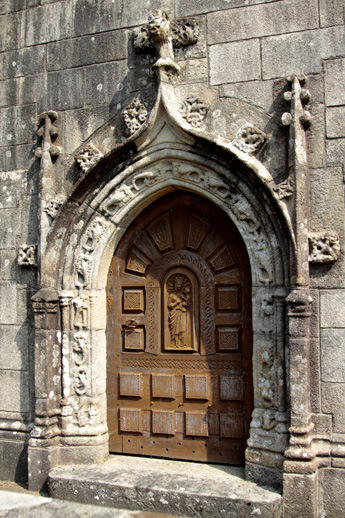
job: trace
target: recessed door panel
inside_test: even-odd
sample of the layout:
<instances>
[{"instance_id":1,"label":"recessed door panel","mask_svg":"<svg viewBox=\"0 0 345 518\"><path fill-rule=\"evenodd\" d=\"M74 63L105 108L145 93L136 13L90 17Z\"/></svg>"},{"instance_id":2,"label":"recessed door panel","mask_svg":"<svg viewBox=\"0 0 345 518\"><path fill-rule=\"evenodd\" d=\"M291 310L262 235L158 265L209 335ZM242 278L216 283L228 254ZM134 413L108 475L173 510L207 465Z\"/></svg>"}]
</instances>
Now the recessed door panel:
<instances>
[{"instance_id":1,"label":"recessed door panel","mask_svg":"<svg viewBox=\"0 0 345 518\"><path fill-rule=\"evenodd\" d=\"M248 433L252 407L252 375L251 288L249 262L243 242L229 219L216 207L201 197L189 193L175 192L156 202L142 213L127 230L114 255L108 277L108 307L107 324L108 358L107 388L108 394L108 421L111 451L181 459L238 464L243 463L245 444Z\"/></svg>"}]
</instances>

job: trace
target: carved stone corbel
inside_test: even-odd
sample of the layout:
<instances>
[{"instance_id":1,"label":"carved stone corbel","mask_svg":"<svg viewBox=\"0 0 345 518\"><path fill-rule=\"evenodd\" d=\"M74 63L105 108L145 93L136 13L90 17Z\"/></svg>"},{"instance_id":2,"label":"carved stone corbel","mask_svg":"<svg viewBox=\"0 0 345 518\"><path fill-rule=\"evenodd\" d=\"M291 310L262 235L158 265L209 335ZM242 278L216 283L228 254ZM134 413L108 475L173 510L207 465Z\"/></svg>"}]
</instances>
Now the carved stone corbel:
<instances>
[{"instance_id":1,"label":"carved stone corbel","mask_svg":"<svg viewBox=\"0 0 345 518\"><path fill-rule=\"evenodd\" d=\"M340 253L340 242L338 234L335 232L321 232L317 233L309 233L308 237L309 239L309 263L331 263L337 261L339 257Z\"/></svg>"},{"instance_id":2,"label":"carved stone corbel","mask_svg":"<svg viewBox=\"0 0 345 518\"><path fill-rule=\"evenodd\" d=\"M37 266L37 245L24 245L19 248L18 253L17 262L18 260L18 265L25 268L36 268Z\"/></svg>"}]
</instances>

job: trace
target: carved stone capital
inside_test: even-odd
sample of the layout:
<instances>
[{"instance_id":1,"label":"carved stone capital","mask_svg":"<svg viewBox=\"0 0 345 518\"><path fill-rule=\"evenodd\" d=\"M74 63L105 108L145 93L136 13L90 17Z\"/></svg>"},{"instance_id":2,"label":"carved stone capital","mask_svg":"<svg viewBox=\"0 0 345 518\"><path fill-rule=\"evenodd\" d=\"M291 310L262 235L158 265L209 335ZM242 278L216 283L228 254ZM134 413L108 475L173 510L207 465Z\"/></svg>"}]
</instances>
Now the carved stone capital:
<instances>
[{"instance_id":1,"label":"carved stone capital","mask_svg":"<svg viewBox=\"0 0 345 518\"><path fill-rule=\"evenodd\" d=\"M312 298L308 289L296 289L291 292L287 298L286 301L288 308L288 316L303 316L310 317L310 306L312 302Z\"/></svg>"},{"instance_id":2,"label":"carved stone capital","mask_svg":"<svg viewBox=\"0 0 345 518\"><path fill-rule=\"evenodd\" d=\"M321 232L319 233L311 233L308 235L309 241L309 262L314 263L328 263L335 262L339 258L340 252L340 243L338 234L335 232Z\"/></svg>"}]
</instances>

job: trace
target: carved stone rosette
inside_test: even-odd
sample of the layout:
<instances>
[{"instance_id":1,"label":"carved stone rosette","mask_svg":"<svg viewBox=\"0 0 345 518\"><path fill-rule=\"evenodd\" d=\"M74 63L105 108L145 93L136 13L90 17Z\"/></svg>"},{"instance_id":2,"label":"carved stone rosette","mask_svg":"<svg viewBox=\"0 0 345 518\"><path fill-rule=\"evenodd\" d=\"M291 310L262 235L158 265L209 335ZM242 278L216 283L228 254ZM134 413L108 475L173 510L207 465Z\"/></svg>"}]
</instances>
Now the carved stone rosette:
<instances>
[{"instance_id":1,"label":"carved stone rosette","mask_svg":"<svg viewBox=\"0 0 345 518\"><path fill-rule=\"evenodd\" d=\"M329 263L337 261L339 257L340 253L340 242L338 234L335 232L323 232L319 233L308 233L309 243L309 262L314 263Z\"/></svg>"},{"instance_id":2,"label":"carved stone rosette","mask_svg":"<svg viewBox=\"0 0 345 518\"><path fill-rule=\"evenodd\" d=\"M137 132L147 119L148 114L146 106L138 97L131 102L122 112L123 119L126 126L131 136L132 135Z\"/></svg>"},{"instance_id":3,"label":"carved stone rosette","mask_svg":"<svg viewBox=\"0 0 345 518\"><path fill-rule=\"evenodd\" d=\"M268 139L268 135L252 124L250 123L246 123L237 132L235 137L231 143L236 147L242 151L246 153L251 155L257 153L264 145Z\"/></svg>"},{"instance_id":4,"label":"carved stone rosette","mask_svg":"<svg viewBox=\"0 0 345 518\"><path fill-rule=\"evenodd\" d=\"M202 128L201 127L209 109L209 105L207 103L195 96L189 96L182 104L179 110L180 114L186 121L189 124L196 129Z\"/></svg>"},{"instance_id":5,"label":"carved stone rosette","mask_svg":"<svg viewBox=\"0 0 345 518\"><path fill-rule=\"evenodd\" d=\"M75 161L77 162L83 173L86 173L103 158L102 153L95 147L91 143L81 149L75 156Z\"/></svg>"},{"instance_id":6,"label":"carved stone rosette","mask_svg":"<svg viewBox=\"0 0 345 518\"><path fill-rule=\"evenodd\" d=\"M18 260L18 265L25 268L36 268L37 266L37 245L24 245L19 248L18 253L17 262Z\"/></svg>"}]
</instances>

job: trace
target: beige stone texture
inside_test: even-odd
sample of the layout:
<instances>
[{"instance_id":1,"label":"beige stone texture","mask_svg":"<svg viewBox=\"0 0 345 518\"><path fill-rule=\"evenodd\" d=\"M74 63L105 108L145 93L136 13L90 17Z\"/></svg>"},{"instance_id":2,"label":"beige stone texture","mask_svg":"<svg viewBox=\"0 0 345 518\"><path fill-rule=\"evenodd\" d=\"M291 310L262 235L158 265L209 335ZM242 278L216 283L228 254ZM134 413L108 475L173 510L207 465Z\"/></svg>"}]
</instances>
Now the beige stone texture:
<instances>
[{"instance_id":1,"label":"beige stone texture","mask_svg":"<svg viewBox=\"0 0 345 518\"><path fill-rule=\"evenodd\" d=\"M249 81L259 79L261 73L260 56L260 43L257 38L252 40L215 45L211 46L209 51L210 67L210 79L211 85L234 82ZM224 68L224 63L228 64Z\"/></svg>"},{"instance_id":2,"label":"beige stone texture","mask_svg":"<svg viewBox=\"0 0 345 518\"><path fill-rule=\"evenodd\" d=\"M345 328L345 307L344 290L326 290L321 292L320 304L321 318L321 327L328 328Z\"/></svg>"},{"instance_id":3,"label":"beige stone texture","mask_svg":"<svg viewBox=\"0 0 345 518\"><path fill-rule=\"evenodd\" d=\"M339 59L332 59L328 61L324 62L325 80L325 101L327 106L341 105L345 103L345 94L343 86L345 79L345 61L344 57Z\"/></svg>"},{"instance_id":4,"label":"beige stone texture","mask_svg":"<svg viewBox=\"0 0 345 518\"><path fill-rule=\"evenodd\" d=\"M334 415L333 416L333 433L340 433L344 431L345 427L345 408L344 404L345 396L345 383L322 383L322 412Z\"/></svg>"},{"instance_id":5,"label":"beige stone texture","mask_svg":"<svg viewBox=\"0 0 345 518\"><path fill-rule=\"evenodd\" d=\"M325 514L328 518L338 518L342 516L345 508L345 469L323 469L320 482L321 483L323 498L323 506Z\"/></svg>"},{"instance_id":6,"label":"beige stone texture","mask_svg":"<svg viewBox=\"0 0 345 518\"><path fill-rule=\"evenodd\" d=\"M344 345L345 341L345 329L321 329L321 380L327 382L345 382L345 349Z\"/></svg>"},{"instance_id":7,"label":"beige stone texture","mask_svg":"<svg viewBox=\"0 0 345 518\"><path fill-rule=\"evenodd\" d=\"M345 106L339 106L337 107L331 107L327 108L326 115L326 126L327 130L326 132L328 138L336 138L345 137Z\"/></svg>"}]
</instances>

